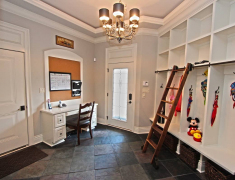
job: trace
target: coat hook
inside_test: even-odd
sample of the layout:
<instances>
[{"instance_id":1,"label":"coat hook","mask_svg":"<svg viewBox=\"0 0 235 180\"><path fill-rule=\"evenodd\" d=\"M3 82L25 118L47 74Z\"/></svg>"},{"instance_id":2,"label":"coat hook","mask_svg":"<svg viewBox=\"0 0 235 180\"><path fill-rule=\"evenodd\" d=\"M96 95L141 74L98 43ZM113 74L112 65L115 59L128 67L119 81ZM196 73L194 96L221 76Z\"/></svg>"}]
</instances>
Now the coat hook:
<instances>
[{"instance_id":1,"label":"coat hook","mask_svg":"<svg viewBox=\"0 0 235 180\"><path fill-rule=\"evenodd\" d=\"M206 74L204 72L202 75L206 76Z\"/></svg>"},{"instance_id":2,"label":"coat hook","mask_svg":"<svg viewBox=\"0 0 235 180\"><path fill-rule=\"evenodd\" d=\"M235 72L232 73L235 74Z\"/></svg>"},{"instance_id":3,"label":"coat hook","mask_svg":"<svg viewBox=\"0 0 235 180\"><path fill-rule=\"evenodd\" d=\"M219 89L220 87L218 85L218 89L214 92L217 94L219 94Z\"/></svg>"},{"instance_id":4,"label":"coat hook","mask_svg":"<svg viewBox=\"0 0 235 180\"><path fill-rule=\"evenodd\" d=\"M159 87L162 88L163 88L163 84Z\"/></svg>"},{"instance_id":5,"label":"coat hook","mask_svg":"<svg viewBox=\"0 0 235 180\"><path fill-rule=\"evenodd\" d=\"M193 91L192 86L191 84L191 88L188 90L192 92Z\"/></svg>"}]
</instances>

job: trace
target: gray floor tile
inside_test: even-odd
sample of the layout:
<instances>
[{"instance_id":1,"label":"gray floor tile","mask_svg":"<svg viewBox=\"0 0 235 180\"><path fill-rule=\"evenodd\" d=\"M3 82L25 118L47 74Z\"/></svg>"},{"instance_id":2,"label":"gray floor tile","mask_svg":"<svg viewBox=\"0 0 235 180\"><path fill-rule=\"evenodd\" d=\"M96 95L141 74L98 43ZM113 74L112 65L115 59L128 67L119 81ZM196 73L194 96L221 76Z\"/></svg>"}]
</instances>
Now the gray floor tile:
<instances>
[{"instance_id":1,"label":"gray floor tile","mask_svg":"<svg viewBox=\"0 0 235 180\"><path fill-rule=\"evenodd\" d=\"M74 152L74 147L69 147L71 148L64 148L56 149L51 158L51 159L66 158L71 158L73 156Z\"/></svg>"},{"instance_id":2,"label":"gray floor tile","mask_svg":"<svg viewBox=\"0 0 235 180\"><path fill-rule=\"evenodd\" d=\"M68 178L68 174L59 174L59 175L45 176L40 178L40 180L67 180Z\"/></svg>"},{"instance_id":3,"label":"gray floor tile","mask_svg":"<svg viewBox=\"0 0 235 180\"><path fill-rule=\"evenodd\" d=\"M78 146L90 146L94 145L94 139L89 139L91 138L87 139L80 139L80 145ZM76 144L77 146L77 142L76 140Z\"/></svg>"},{"instance_id":4,"label":"gray floor tile","mask_svg":"<svg viewBox=\"0 0 235 180\"><path fill-rule=\"evenodd\" d=\"M183 175L193 173L193 171L184 163L180 160L178 159L175 159L171 160L161 161L162 163L168 170L173 176Z\"/></svg>"},{"instance_id":5,"label":"gray floor tile","mask_svg":"<svg viewBox=\"0 0 235 180\"><path fill-rule=\"evenodd\" d=\"M164 160L173 159L177 159L177 158L176 154L175 154L171 152L169 151L171 150L166 149L168 148L163 147L162 148L159 155L159 159L160 161Z\"/></svg>"},{"instance_id":6,"label":"gray floor tile","mask_svg":"<svg viewBox=\"0 0 235 180\"><path fill-rule=\"evenodd\" d=\"M135 164L138 164L138 161L135 156L133 152L126 152L122 153L119 153L115 154L117 158L118 164L119 166L123 166Z\"/></svg>"},{"instance_id":7,"label":"gray floor tile","mask_svg":"<svg viewBox=\"0 0 235 180\"><path fill-rule=\"evenodd\" d=\"M119 175L111 175L109 176L102 176L96 177L96 180L122 180L122 177Z\"/></svg>"},{"instance_id":8,"label":"gray floor tile","mask_svg":"<svg viewBox=\"0 0 235 180\"><path fill-rule=\"evenodd\" d=\"M78 156L82 156L87 154L92 155L94 155L94 146L76 146L74 152L74 157Z\"/></svg>"},{"instance_id":9,"label":"gray floor tile","mask_svg":"<svg viewBox=\"0 0 235 180\"><path fill-rule=\"evenodd\" d=\"M176 180L200 180L200 178L195 174L190 174L188 175L184 175L175 177Z\"/></svg>"},{"instance_id":10,"label":"gray floor tile","mask_svg":"<svg viewBox=\"0 0 235 180\"><path fill-rule=\"evenodd\" d=\"M134 153L139 163L150 163L153 156L153 152L148 151L144 153L141 152L143 151L134 151Z\"/></svg>"},{"instance_id":11,"label":"gray floor tile","mask_svg":"<svg viewBox=\"0 0 235 180\"><path fill-rule=\"evenodd\" d=\"M95 155L110 154L114 153L113 148L111 144L103 144L101 145L95 145Z\"/></svg>"},{"instance_id":12,"label":"gray floor tile","mask_svg":"<svg viewBox=\"0 0 235 180\"><path fill-rule=\"evenodd\" d=\"M59 174L64 174L69 173L72 160L72 158L69 158L65 159L54 159L50 160L46 169L43 174L44 176L48 175Z\"/></svg>"},{"instance_id":13,"label":"gray floor tile","mask_svg":"<svg viewBox=\"0 0 235 180\"><path fill-rule=\"evenodd\" d=\"M172 176L166 168L159 162L159 169L155 169L152 164L148 163L142 164L141 165L145 171L146 174L148 175L149 179L153 180L158 179L168 178L171 177L172 179Z\"/></svg>"},{"instance_id":14,"label":"gray floor tile","mask_svg":"<svg viewBox=\"0 0 235 180\"><path fill-rule=\"evenodd\" d=\"M109 168L107 169L103 169L95 170L95 175L98 176L111 176L120 175L120 169L118 168Z\"/></svg>"},{"instance_id":15,"label":"gray floor tile","mask_svg":"<svg viewBox=\"0 0 235 180\"><path fill-rule=\"evenodd\" d=\"M130 165L121 167L120 169L122 177L125 180L147 180L149 179L144 170L141 166L140 164L136 164L134 165Z\"/></svg>"},{"instance_id":16,"label":"gray floor tile","mask_svg":"<svg viewBox=\"0 0 235 180\"><path fill-rule=\"evenodd\" d=\"M71 173L69 174L69 178L67 179L72 180L95 180L95 172L94 170L92 171L87 171L81 172Z\"/></svg>"},{"instance_id":17,"label":"gray floor tile","mask_svg":"<svg viewBox=\"0 0 235 180\"><path fill-rule=\"evenodd\" d=\"M130 152L132 151L128 143L118 143L116 144L112 144L113 148L115 153Z\"/></svg>"},{"instance_id":18,"label":"gray floor tile","mask_svg":"<svg viewBox=\"0 0 235 180\"><path fill-rule=\"evenodd\" d=\"M121 143L125 143L126 141L125 136L110 136L110 140L111 144Z\"/></svg>"},{"instance_id":19,"label":"gray floor tile","mask_svg":"<svg viewBox=\"0 0 235 180\"><path fill-rule=\"evenodd\" d=\"M94 131L93 134L94 137L104 137L109 135L109 132L107 131Z\"/></svg>"},{"instance_id":20,"label":"gray floor tile","mask_svg":"<svg viewBox=\"0 0 235 180\"><path fill-rule=\"evenodd\" d=\"M94 137L94 145L107 144L111 144L110 138L108 136L106 137Z\"/></svg>"},{"instance_id":21,"label":"gray floor tile","mask_svg":"<svg viewBox=\"0 0 235 180\"><path fill-rule=\"evenodd\" d=\"M37 162L36 162L22 169L15 173L14 177L12 178L17 179L23 179L30 178L39 177L43 175L43 173L47 167L48 165L48 161L39 161Z\"/></svg>"},{"instance_id":22,"label":"gray floor tile","mask_svg":"<svg viewBox=\"0 0 235 180\"><path fill-rule=\"evenodd\" d=\"M91 155L83 155L85 156L77 157L73 157L70 169L70 172L87 171L94 170L94 155L90 156Z\"/></svg>"},{"instance_id":23,"label":"gray floor tile","mask_svg":"<svg viewBox=\"0 0 235 180\"><path fill-rule=\"evenodd\" d=\"M98 170L96 169L112 168L118 167L118 165L114 154L106 154L108 155L103 155L95 156L95 169Z\"/></svg>"},{"instance_id":24,"label":"gray floor tile","mask_svg":"<svg viewBox=\"0 0 235 180\"><path fill-rule=\"evenodd\" d=\"M133 151L140 151L141 150L141 146L145 145L144 144L142 141L137 141L135 142L130 142L128 143L130 147Z\"/></svg>"},{"instance_id":25,"label":"gray floor tile","mask_svg":"<svg viewBox=\"0 0 235 180\"><path fill-rule=\"evenodd\" d=\"M54 154L56 150L54 149L42 149L43 153L44 151L48 156L42 159L43 160L50 160L53 155Z\"/></svg>"}]
</instances>

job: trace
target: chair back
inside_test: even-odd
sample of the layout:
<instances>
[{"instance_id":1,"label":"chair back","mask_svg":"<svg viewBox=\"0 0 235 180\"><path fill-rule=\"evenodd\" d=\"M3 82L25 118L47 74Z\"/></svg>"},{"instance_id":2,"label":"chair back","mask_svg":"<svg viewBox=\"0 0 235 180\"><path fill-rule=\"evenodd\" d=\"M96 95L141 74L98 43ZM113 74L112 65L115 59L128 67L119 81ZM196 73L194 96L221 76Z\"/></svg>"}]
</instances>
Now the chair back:
<instances>
[{"instance_id":1,"label":"chair back","mask_svg":"<svg viewBox=\"0 0 235 180\"><path fill-rule=\"evenodd\" d=\"M94 107L95 101L89 103L83 104L85 105L80 104L79 113L78 120L78 124L79 126L79 122L82 121L90 121L91 124L91 121Z\"/></svg>"}]
</instances>

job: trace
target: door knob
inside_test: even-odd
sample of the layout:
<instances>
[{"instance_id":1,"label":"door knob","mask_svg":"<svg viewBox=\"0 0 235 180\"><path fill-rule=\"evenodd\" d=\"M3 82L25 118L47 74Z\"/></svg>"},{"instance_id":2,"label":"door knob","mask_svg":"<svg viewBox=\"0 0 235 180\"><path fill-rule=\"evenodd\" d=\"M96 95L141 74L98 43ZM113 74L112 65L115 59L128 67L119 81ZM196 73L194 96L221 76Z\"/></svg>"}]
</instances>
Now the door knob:
<instances>
[{"instance_id":1,"label":"door knob","mask_svg":"<svg viewBox=\"0 0 235 180\"><path fill-rule=\"evenodd\" d=\"M19 111L25 111L25 105L21 106L20 107L18 110Z\"/></svg>"}]
</instances>

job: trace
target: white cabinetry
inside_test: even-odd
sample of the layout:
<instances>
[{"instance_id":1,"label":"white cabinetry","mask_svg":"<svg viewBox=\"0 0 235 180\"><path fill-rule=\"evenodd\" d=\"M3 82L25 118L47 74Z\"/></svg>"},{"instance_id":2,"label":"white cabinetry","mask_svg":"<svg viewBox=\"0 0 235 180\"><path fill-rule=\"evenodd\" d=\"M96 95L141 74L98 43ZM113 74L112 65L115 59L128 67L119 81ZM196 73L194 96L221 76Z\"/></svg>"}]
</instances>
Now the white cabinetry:
<instances>
[{"instance_id":1,"label":"white cabinetry","mask_svg":"<svg viewBox=\"0 0 235 180\"><path fill-rule=\"evenodd\" d=\"M187 19L184 19L174 27L166 29L159 34L159 40L157 64L155 104L155 111L156 111L161 99L164 88L169 77L169 71L175 65L182 67L189 63L201 62L203 59L210 62L198 65L190 72L182 93L182 104L181 111L177 117L173 117L172 122L169 128L168 132L174 135L181 141L187 144L199 152L225 169L230 173L235 174L235 142L232 138L234 133L235 120L234 122L235 111L230 93L230 86L235 80L235 0L215 0ZM187 109L189 94L189 88L193 88L193 100L191 107L190 116L200 118L200 123L199 128L203 131L202 143L195 142L192 137L187 136L187 129L188 125L187 118ZM219 101L215 123L211 127L211 118L215 96L215 91L220 87ZM207 93L205 100L201 90L201 82L207 79ZM178 86L178 82L181 74L178 72L175 81L173 85ZM203 171L203 162L205 158L202 157L199 166L199 171ZM169 111L169 106L165 105L166 115ZM208 69L208 78L203 74ZM158 124L163 128L165 124Z\"/></svg>"},{"instance_id":2,"label":"white cabinetry","mask_svg":"<svg viewBox=\"0 0 235 180\"><path fill-rule=\"evenodd\" d=\"M63 108L54 108L51 110L41 110L41 117L43 137L43 142L49 145L50 146L54 146L62 142L63 142L66 137L66 117L69 116L73 115L78 114L79 106L80 105L76 106L72 106ZM95 104L94 107L91 123L92 129L96 127L97 125L97 105L99 104Z\"/></svg>"}]
</instances>

